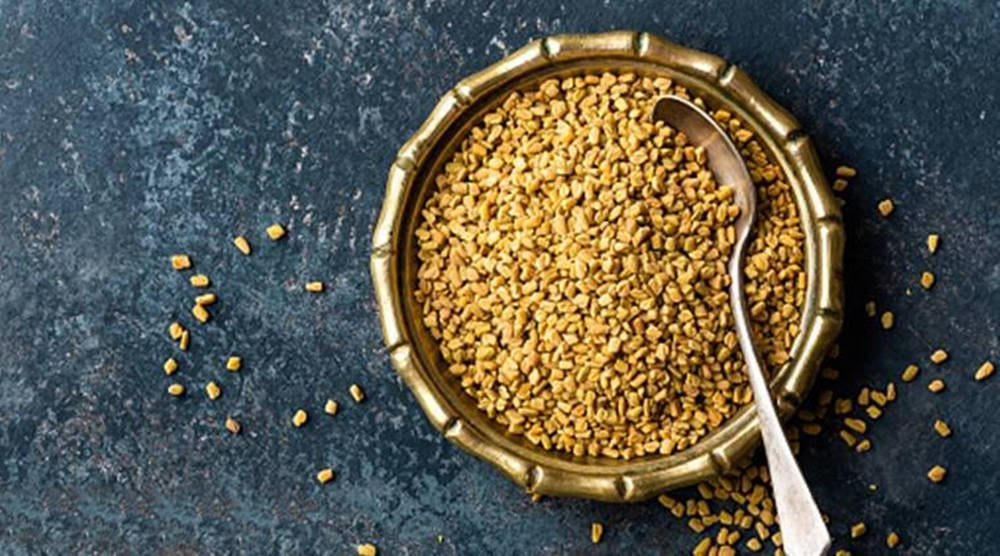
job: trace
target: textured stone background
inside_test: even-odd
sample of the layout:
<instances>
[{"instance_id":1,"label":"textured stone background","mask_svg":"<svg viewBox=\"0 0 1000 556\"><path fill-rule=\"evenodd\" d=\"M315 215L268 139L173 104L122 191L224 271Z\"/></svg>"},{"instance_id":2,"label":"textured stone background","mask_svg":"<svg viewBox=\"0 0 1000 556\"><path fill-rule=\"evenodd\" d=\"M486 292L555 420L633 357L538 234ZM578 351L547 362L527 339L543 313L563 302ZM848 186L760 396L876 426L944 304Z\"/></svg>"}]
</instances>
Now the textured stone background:
<instances>
[{"instance_id":1,"label":"textured stone background","mask_svg":"<svg viewBox=\"0 0 1000 556\"><path fill-rule=\"evenodd\" d=\"M368 243L392 155L449 85L536 37L561 32L634 28L658 33L736 61L805 124L829 168L846 161L861 171L846 194L848 307L837 392L852 393L862 384L882 385L941 345L953 358L906 389L873 430L874 450L864 455L849 454L832 429L804 443L801 460L841 547L879 554L888 528L899 530L907 554L985 554L1000 551L998 377L979 385L970 376L981 360L1000 357L1000 220L998 115L1000 10L993 2L811 2L774 9L772 3L707 1L619 3L324 1L215 2L0 0L0 463L0 553L203 553L228 551L343 553L359 541L374 540L385 554L687 552L696 537L655 503L622 506L561 499L534 504L506 479L438 437L389 366L376 321L367 267ZM215 281L220 297L212 324L199 327L178 375L196 394L177 401L166 396L161 362L174 351L163 330L173 315L188 319L190 288L167 264L169 253L186 250ZM869 297L896 311L898 326L884 333L860 308ZM262 228L273 220L288 223L289 238L277 245L263 241ZM301 431L288 426L289 415L298 405L313 409L315 418ZM229 243L235 231L254 240L254 257L241 257ZM220 427L228 412L243 420L246 434L231 439ZM922 475L935 462L950 467L945 485L931 485ZM225 354L242 353L246 368L235 376L220 370ZM314 413L329 395L342 401L343 413L332 419ZM937 440L929 425L941 415L954 426L954 438ZM607 524L606 542L592 548L587 531L594 518ZM888 221L876 217L874 204L890 194L899 208ZM212 377L223 382L224 397L211 404L200 389ZM370 393L363 407L349 402L345 388L356 380ZM306 279L328 280L328 293L306 296L297 288ZM921 246L932 230L944 236L941 252L930 258ZM846 540L849 523L865 519L871 533L857 541ZM929 294L916 285L920 271L930 268L940 281ZM922 387L934 374L946 377L948 390L934 397ZM340 475L322 488L311 477L327 463Z\"/></svg>"}]
</instances>

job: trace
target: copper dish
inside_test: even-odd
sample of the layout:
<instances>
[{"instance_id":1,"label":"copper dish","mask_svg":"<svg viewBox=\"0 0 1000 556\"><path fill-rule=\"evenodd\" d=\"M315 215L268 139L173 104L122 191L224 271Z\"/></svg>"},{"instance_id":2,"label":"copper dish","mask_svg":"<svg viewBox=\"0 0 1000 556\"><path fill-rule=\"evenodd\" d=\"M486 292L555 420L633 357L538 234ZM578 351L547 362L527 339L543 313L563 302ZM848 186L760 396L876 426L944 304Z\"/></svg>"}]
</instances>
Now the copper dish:
<instances>
[{"instance_id":1,"label":"copper dish","mask_svg":"<svg viewBox=\"0 0 1000 556\"><path fill-rule=\"evenodd\" d=\"M416 259L413 236L421 207L435 175L472 125L511 91L528 87L550 77L613 69L669 77L704 99L709 106L727 108L759 136L768 152L782 168L794 192L803 226L808 283L800 331L793 344L790 360L772 376L771 386L781 416L791 415L813 383L824 355L840 330L843 314L842 285L843 227L840 209L828 186L812 144L795 119L756 86L744 72L719 57L682 47L652 34L620 31L588 35L558 35L535 41L480 72L463 79L443 96L419 130L403 145L389 171L384 203L374 231L371 270L384 338L394 366L419 401L431 423L451 441L494 466L528 491L547 495L580 497L608 501L637 501L723 473L749 454L760 442L755 413L749 405L692 447L668 456L647 456L629 461L571 456L542 450L522 439L506 435L503 428L489 420L446 374L444 362L423 323L412 293L415 286Z\"/></svg>"}]
</instances>

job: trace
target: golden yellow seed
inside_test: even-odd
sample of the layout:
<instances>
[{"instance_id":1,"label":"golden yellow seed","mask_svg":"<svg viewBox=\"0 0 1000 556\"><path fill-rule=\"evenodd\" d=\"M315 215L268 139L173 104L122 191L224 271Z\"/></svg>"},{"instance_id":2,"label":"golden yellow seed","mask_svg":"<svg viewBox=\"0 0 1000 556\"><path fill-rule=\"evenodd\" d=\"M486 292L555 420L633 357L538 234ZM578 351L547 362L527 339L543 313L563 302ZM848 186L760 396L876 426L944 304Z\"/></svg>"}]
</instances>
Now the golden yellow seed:
<instances>
[{"instance_id":1,"label":"golden yellow seed","mask_svg":"<svg viewBox=\"0 0 1000 556\"><path fill-rule=\"evenodd\" d=\"M334 471L330 468L324 468L319 471L316 476L317 481L321 484L325 484L333 480L335 476Z\"/></svg>"},{"instance_id":2,"label":"golden yellow seed","mask_svg":"<svg viewBox=\"0 0 1000 556\"><path fill-rule=\"evenodd\" d=\"M173 268L177 270L181 270L191 268L192 264L189 256L185 254L178 254L171 257L171 264Z\"/></svg>"},{"instance_id":3,"label":"golden yellow seed","mask_svg":"<svg viewBox=\"0 0 1000 556\"><path fill-rule=\"evenodd\" d=\"M167 390L169 394L173 396L178 397L183 395L185 391L185 387L178 383L174 383L169 385Z\"/></svg>"},{"instance_id":4,"label":"golden yellow seed","mask_svg":"<svg viewBox=\"0 0 1000 556\"><path fill-rule=\"evenodd\" d=\"M952 432L950 428L947 423L941 420L935 420L933 427L934 429L940 437L944 438L950 436Z\"/></svg>"},{"instance_id":5,"label":"golden yellow seed","mask_svg":"<svg viewBox=\"0 0 1000 556\"><path fill-rule=\"evenodd\" d=\"M842 178L837 178L839 179L835 179L832 186L834 191L839 192L845 191L848 185L848 181Z\"/></svg>"},{"instance_id":6,"label":"golden yellow seed","mask_svg":"<svg viewBox=\"0 0 1000 556\"><path fill-rule=\"evenodd\" d=\"M914 380L917 376L919 372L919 369L916 365L912 364L906 367L901 375L901 379L905 382L910 382Z\"/></svg>"},{"instance_id":7,"label":"golden yellow seed","mask_svg":"<svg viewBox=\"0 0 1000 556\"><path fill-rule=\"evenodd\" d=\"M175 321L170 324L168 328L168 332L169 336L172 340L176 341L180 339L184 330L183 326L179 323Z\"/></svg>"},{"instance_id":8,"label":"golden yellow seed","mask_svg":"<svg viewBox=\"0 0 1000 556\"><path fill-rule=\"evenodd\" d=\"M946 386L943 380L939 379L934 379L929 383L927 387L930 392L936 393L940 392L945 389Z\"/></svg>"},{"instance_id":9,"label":"golden yellow seed","mask_svg":"<svg viewBox=\"0 0 1000 556\"><path fill-rule=\"evenodd\" d=\"M851 552L845 549L839 549L835 552L835 556L852 556Z\"/></svg>"},{"instance_id":10,"label":"golden yellow seed","mask_svg":"<svg viewBox=\"0 0 1000 556\"><path fill-rule=\"evenodd\" d=\"M206 294L199 295L195 297L195 304L197 305L206 306L214 304L217 300L216 294L212 293L204 293Z\"/></svg>"},{"instance_id":11,"label":"golden yellow seed","mask_svg":"<svg viewBox=\"0 0 1000 556\"><path fill-rule=\"evenodd\" d=\"M210 280L208 276L203 274L196 274L189 277L190 284L195 287L206 287L210 285Z\"/></svg>"},{"instance_id":12,"label":"golden yellow seed","mask_svg":"<svg viewBox=\"0 0 1000 556\"><path fill-rule=\"evenodd\" d=\"M870 399L874 402L879 406L885 406L888 401L885 394L877 390L872 390L870 394Z\"/></svg>"},{"instance_id":13,"label":"golden yellow seed","mask_svg":"<svg viewBox=\"0 0 1000 556\"><path fill-rule=\"evenodd\" d=\"M870 439L863 439L857 444L855 448L856 452L861 453L866 452L870 450L872 445Z\"/></svg>"},{"instance_id":14,"label":"golden yellow seed","mask_svg":"<svg viewBox=\"0 0 1000 556\"><path fill-rule=\"evenodd\" d=\"M763 547L761 541L757 538L750 538L745 544L748 550L755 552L759 552Z\"/></svg>"},{"instance_id":15,"label":"golden yellow seed","mask_svg":"<svg viewBox=\"0 0 1000 556\"><path fill-rule=\"evenodd\" d=\"M324 286L323 282L317 281L313 281L305 284L304 287L305 290L311 292L321 292L324 290Z\"/></svg>"},{"instance_id":16,"label":"golden yellow seed","mask_svg":"<svg viewBox=\"0 0 1000 556\"><path fill-rule=\"evenodd\" d=\"M941 482L945 477L947 473L947 469L939 465L935 465L927 472L927 476L929 480L935 483Z\"/></svg>"},{"instance_id":17,"label":"golden yellow seed","mask_svg":"<svg viewBox=\"0 0 1000 556\"><path fill-rule=\"evenodd\" d=\"M873 300L871 300L865 303L865 311L868 317L874 317L876 314L876 302Z\"/></svg>"},{"instance_id":18,"label":"golden yellow seed","mask_svg":"<svg viewBox=\"0 0 1000 556\"><path fill-rule=\"evenodd\" d=\"M352 397L357 403L361 403L365 398L365 394L359 385L353 384L349 387L349 391Z\"/></svg>"},{"instance_id":19,"label":"golden yellow seed","mask_svg":"<svg viewBox=\"0 0 1000 556\"><path fill-rule=\"evenodd\" d=\"M190 335L189 331L185 329L182 332L179 342L179 348L181 351L185 351L188 349L190 342Z\"/></svg>"},{"instance_id":20,"label":"golden yellow seed","mask_svg":"<svg viewBox=\"0 0 1000 556\"><path fill-rule=\"evenodd\" d=\"M897 390L895 385L893 382L889 382L887 386L885 396L887 401L890 402L894 401L897 397Z\"/></svg>"},{"instance_id":21,"label":"golden yellow seed","mask_svg":"<svg viewBox=\"0 0 1000 556\"><path fill-rule=\"evenodd\" d=\"M931 234L927 236L926 242L928 250L932 254L936 253L938 248L940 239L938 234Z\"/></svg>"},{"instance_id":22,"label":"golden yellow seed","mask_svg":"<svg viewBox=\"0 0 1000 556\"><path fill-rule=\"evenodd\" d=\"M705 530L705 526L703 522L700 518L690 518L687 524L690 529L697 533L701 533Z\"/></svg>"},{"instance_id":23,"label":"golden yellow seed","mask_svg":"<svg viewBox=\"0 0 1000 556\"><path fill-rule=\"evenodd\" d=\"M921 286L926 290L931 289L935 282L935 278L934 274L928 271L924 271L921 276L920 281Z\"/></svg>"},{"instance_id":24,"label":"golden yellow seed","mask_svg":"<svg viewBox=\"0 0 1000 556\"><path fill-rule=\"evenodd\" d=\"M994 373L995 369L995 365L990 361L985 361L977 370L974 376L975 380L980 381L984 380L989 377Z\"/></svg>"},{"instance_id":25,"label":"golden yellow seed","mask_svg":"<svg viewBox=\"0 0 1000 556\"><path fill-rule=\"evenodd\" d=\"M870 389L867 387L863 387L859 393L857 399L857 403L861 406L866 406L869 404L870 396Z\"/></svg>"},{"instance_id":26,"label":"golden yellow seed","mask_svg":"<svg viewBox=\"0 0 1000 556\"><path fill-rule=\"evenodd\" d=\"M801 428L803 433L811 436L815 436L820 434L822 430L822 426L816 423L808 423L802 425Z\"/></svg>"},{"instance_id":27,"label":"golden yellow seed","mask_svg":"<svg viewBox=\"0 0 1000 556\"><path fill-rule=\"evenodd\" d=\"M839 433L840 436L849 447L854 447L857 442L856 437L849 432L842 429Z\"/></svg>"},{"instance_id":28,"label":"golden yellow seed","mask_svg":"<svg viewBox=\"0 0 1000 556\"><path fill-rule=\"evenodd\" d=\"M837 177L846 178L852 178L856 176L857 172L853 167L845 166L838 166L835 172Z\"/></svg>"},{"instance_id":29,"label":"golden yellow seed","mask_svg":"<svg viewBox=\"0 0 1000 556\"><path fill-rule=\"evenodd\" d=\"M882 414L882 410L878 406L872 405L868 407L867 406L866 411L867 415L872 419L878 419Z\"/></svg>"},{"instance_id":30,"label":"golden yellow seed","mask_svg":"<svg viewBox=\"0 0 1000 556\"><path fill-rule=\"evenodd\" d=\"M357 556L377 556L377 549L374 544L366 543L358 546L357 549Z\"/></svg>"},{"instance_id":31,"label":"golden yellow seed","mask_svg":"<svg viewBox=\"0 0 1000 556\"><path fill-rule=\"evenodd\" d=\"M217 400L221 395L221 389L215 381L211 381L205 385L205 389L206 393L211 400Z\"/></svg>"},{"instance_id":32,"label":"golden yellow seed","mask_svg":"<svg viewBox=\"0 0 1000 556\"><path fill-rule=\"evenodd\" d=\"M225 366L226 369L231 372L236 372L240 370L242 365L242 361L240 357L236 356L231 356L227 358Z\"/></svg>"},{"instance_id":33,"label":"golden yellow seed","mask_svg":"<svg viewBox=\"0 0 1000 556\"><path fill-rule=\"evenodd\" d=\"M166 375L172 375L178 369L178 365L177 361L173 358L168 358L163 365L163 369Z\"/></svg>"},{"instance_id":34,"label":"golden yellow seed","mask_svg":"<svg viewBox=\"0 0 1000 556\"><path fill-rule=\"evenodd\" d=\"M938 349L931 354L930 359L934 364L940 364L949 358L949 354L943 349Z\"/></svg>"},{"instance_id":35,"label":"golden yellow seed","mask_svg":"<svg viewBox=\"0 0 1000 556\"><path fill-rule=\"evenodd\" d=\"M206 310L204 306L195 303L191 310L192 314L199 322L204 323L208 321L210 317L210 313Z\"/></svg>"},{"instance_id":36,"label":"golden yellow seed","mask_svg":"<svg viewBox=\"0 0 1000 556\"><path fill-rule=\"evenodd\" d=\"M245 255L250 255L252 250L250 245L247 239L243 236L237 236L232 240L237 249Z\"/></svg>"},{"instance_id":37,"label":"golden yellow seed","mask_svg":"<svg viewBox=\"0 0 1000 556\"><path fill-rule=\"evenodd\" d=\"M266 228L266 233L270 239L276 241L282 238L286 234L285 230L281 224L276 223Z\"/></svg>"},{"instance_id":38,"label":"golden yellow seed","mask_svg":"<svg viewBox=\"0 0 1000 556\"><path fill-rule=\"evenodd\" d=\"M325 413L329 415L335 415L338 410L338 403L332 399L328 399L325 404L324 409Z\"/></svg>"},{"instance_id":39,"label":"golden yellow seed","mask_svg":"<svg viewBox=\"0 0 1000 556\"><path fill-rule=\"evenodd\" d=\"M891 549L896 547L900 543L900 538L896 532L891 532L887 535L886 542L886 546Z\"/></svg>"},{"instance_id":40,"label":"golden yellow seed","mask_svg":"<svg viewBox=\"0 0 1000 556\"><path fill-rule=\"evenodd\" d=\"M543 499L543 495L542 495L538 493L532 493L530 497L530 498L533 503L537 503L541 501Z\"/></svg>"},{"instance_id":41,"label":"golden yellow seed","mask_svg":"<svg viewBox=\"0 0 1000 556\"><path fill-rule=\"evenodd\" d=\"M879 202L877 207L880 214L884 217L888 217L892 213L894 209L894 205L892 200L887 198Z\"/></svg>"},{"instance_id":42,"label":"golden yellow seed","mask_svg":"<svg viewBox=\"0 0 1000 556\"><path fill-rule=\"evenodd\" d=\"M835 414L840 415L849 414L853 407L852 399L843 398L839 399L835 402L834 410Z\"/></svg>"},{"instance_id":43,"label":"golden yellow seed","mask_svg":"<svg viewBox=\"0 0 1000 556\"><path fill-rule=\"evenodd\" d=\"M707 556L711 547L712 541L711 537L705 537L696 545L692 551L692 556Z\"/></svg>"},{"instance_id":44,"label":"golden yellow seed","mask_svg":"<svg viewBox=\"0 0 1000 556\"><path fill-rule=\"evenodd\" d=\"M880 321L883 329L888 330L892 328L894 324L894 314L890 311L885 311L881 316Z\"/></svg>"},{"instance_id":45,"label":"golden yellow seed","mask_svg":"<svg viewBox=\"0 0 1000 556\"><path fill-rule=\"evenodd\" d=\"M241 429L241 424L232 417L227 417L225 424L225 428L230 432L235 435L240 433Z\"/></svg>"},{"instance_id":46,"label":"golden yellow seed","mask_svg":"<svg viewBox=\"0 0 1000 556\"><path fill-rule=\"evenodd\" d=\"M604 531L604 527L602 523L594 521L591 525L591 539L593 544L598 544L601 540Z\"/></svg>"},{"instance_id":47,"label":"golden yellow seed","mask_svg":"<svg viewBox=\"0 0 1000 556\"><path fill-rule=\"evenodd\" d=\"M849 428L854 431L862 434L866 432L867 428L867 424L862 419L849 417L844 419L844 424Z\"/></svg>"},{"instance_id":48,"label":"golden yellow seed","mask_svg":"<svg viewBox=\"0 0 1000 556\"><path fill-rule=\"evenodd\" d=\"M867 529L865 522L860 522L851 526L850 530L850 534L852 539L856 539L860 537L866 533Z\"/></svg>"},{"instance_id":49,"label":"golden yellow seed","mask_svg":"<svg viewBox=\"0 0 1000 556\"><path fill-rule=\"evenodd\" d=\"M307 412L299 408L294 414L292 418L292 423L296 428L301 427L307 422L308 418Z\"/></svg>"}]
</instances>

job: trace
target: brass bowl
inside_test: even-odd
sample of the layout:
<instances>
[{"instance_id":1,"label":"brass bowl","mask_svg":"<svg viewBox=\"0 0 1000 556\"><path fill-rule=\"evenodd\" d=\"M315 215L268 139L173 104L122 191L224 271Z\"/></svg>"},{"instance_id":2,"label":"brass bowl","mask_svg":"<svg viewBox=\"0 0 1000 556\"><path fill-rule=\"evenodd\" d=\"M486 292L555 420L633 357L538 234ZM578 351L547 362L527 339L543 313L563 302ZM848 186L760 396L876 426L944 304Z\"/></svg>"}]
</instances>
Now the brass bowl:
<instances>
[{"instance_id":1,"label":"brass bowl","mask_svg":"<svg viewBox=\"0 0 1000 556\"><path fill-rule=\"evenodd\" d=\"M665 491L697 482L729 470L759 444L759 431L753 407L747 406L693 446L669 456L650 455L628 461L599 457L579 457L541 450L523 439L506 435L502 427L487 418L449 376L436 344L422 323L421 310L412 297L416 282L415 232L420 211L435 176L474 123L512 91L529 87L550 77L604 70L630 70L640 74L668 76L714 107L725 107L754 131L771 157L780 165L793 189L805 236L805 256L808 281L800 332L793 343L790 360L772 377L771 386L781 416L792 414L812 385L824 355L840 330L843 314L842 283L843 228L840 209L827 184L815 150L795 119L757 87L745 73L719 57L688 49L651 34L621 31L589 35L558 35L533 42L482 71L464 79L444 95L419 129L402 147L389 171L384 204L373 234L371 269L384 338L394 367L413 392L432 424L459 447L490 463L528 491L546 495L582 497L607 501L638 501Z\"/></svg>"}]
</instances>

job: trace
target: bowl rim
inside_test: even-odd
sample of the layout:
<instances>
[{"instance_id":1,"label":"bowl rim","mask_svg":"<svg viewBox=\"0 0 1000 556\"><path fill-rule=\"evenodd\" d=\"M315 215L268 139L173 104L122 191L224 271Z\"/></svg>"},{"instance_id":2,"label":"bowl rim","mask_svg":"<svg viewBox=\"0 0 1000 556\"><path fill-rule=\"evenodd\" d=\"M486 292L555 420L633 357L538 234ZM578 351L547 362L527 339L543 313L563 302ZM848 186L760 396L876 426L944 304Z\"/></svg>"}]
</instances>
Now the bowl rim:
<instances>
[{"instance_id":1,"label":"bowl rim","mask_svg":"<svg viewBox=\"0 0 1000 556\"><path fill-rule=\"evenodd\" d=\"M760 440L756 416L750 403L692 447L667 456L648 456L627 461L571 456L542 450L508 435L467 401L455 398L466 395L446 385L444 374L435 370L418 337L418 330L405 297L407 270L403 247L413 226L404 209L426 177L429 167L441 162L430 156L454 138L447 133L458 122L483 108L482 100L540 75L577 71L595 65L608 64L654 69L733 113L752 129L781 167L795 196L805 240L806 294L800 330L793 343L790 358L772 378L771 389L780 415L785 419L794 412L814 382L823 358L839 332L843 321L843 289L842 268L844 232L840 206L828 186L812 142L794 118L765 93L742 70L719 57L681 46L647 32L614 31L605 33L555 35L532 42L490 66L467 77L443 95L426 120L400 150L389 171L384 202L374 230L370 267L384 341L393 365L417 399L430 422L452 442L493 466L531 493L612 501L638 501L727 472L755 449Z\"/></svg>"}]
</instances>

